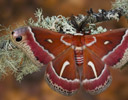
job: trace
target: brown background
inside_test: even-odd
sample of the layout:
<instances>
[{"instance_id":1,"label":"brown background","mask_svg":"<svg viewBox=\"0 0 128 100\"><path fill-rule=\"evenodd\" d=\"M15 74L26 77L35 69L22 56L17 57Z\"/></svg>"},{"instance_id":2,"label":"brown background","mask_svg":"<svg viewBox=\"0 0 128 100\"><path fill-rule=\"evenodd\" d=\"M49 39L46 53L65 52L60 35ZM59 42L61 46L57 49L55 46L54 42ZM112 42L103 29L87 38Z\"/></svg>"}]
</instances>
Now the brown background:
<instances>
[{"instance_id":1,"label":"brown background","mask_svg":"<svg viewBox=\"0 0 128 100\"><path fill-rule=\"evenodd\" d=\"M15 81L15 79L11 75L7 77L4 78L0 83L0 100L128 100L128 67L127 67L122 70L116 70L110 69L113 77L113 80L111 86L104 92L98 95L94 96L87 94L83 91L81 91L75 95L70 97L66 97L59 94L51 90L47 85L43 79L43 73L41 72L35 73L31 75L24 77L24 80L20 83ZM7 26L10 25L12 26L23 25L25 19L26 20L31 17L35 18L34 17L33 13L35 12L36 8L42 8L45 16L52 16L61 14L65 16L70 16L73 14L77 15L78 14L83 13L81 14L86 14L86 11L90 9L88 8L93 8L96 13L99 8L109 10L111 7L111 0L0 0L0 24ZM117 23L116 21L104 22L102 25L107 28L110 29L110 28L114 29L115 28L128 27L128 24L125 18L121 18L121 20Z\"/></svg>"}]
</instances>

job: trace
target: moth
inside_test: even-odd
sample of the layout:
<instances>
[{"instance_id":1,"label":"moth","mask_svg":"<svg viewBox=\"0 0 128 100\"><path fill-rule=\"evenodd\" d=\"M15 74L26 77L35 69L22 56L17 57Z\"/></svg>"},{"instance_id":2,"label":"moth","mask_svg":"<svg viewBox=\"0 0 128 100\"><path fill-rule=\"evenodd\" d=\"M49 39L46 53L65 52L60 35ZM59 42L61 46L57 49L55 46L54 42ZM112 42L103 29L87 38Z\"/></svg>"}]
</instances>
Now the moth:
<instances>
[{"instance_id":1,"label":"moth","mask_svg":"<svg viewBox=\"0 0 128 100\"><path fill-rule=\"evenodd\" d=\"M128 30L123 28L124 29L117 29L99 34L92 35L80 33L77 33L73 35L69 34L62 34L45 29L37 27L24 26L14 30L11 34L11 38L13 42L17 47L21 48L32 61L38 66L42 66L47 65L46 71L45 74L45 78L50 87L56 91L64 95L68 96L72 95L77 92L80 88L81 87L86 91L91 94L95 95L100 93L104 91L111 84L112 78L108 69L108 67L119 68L123 66L128 60Z\"/></svg>"}]
</instances>

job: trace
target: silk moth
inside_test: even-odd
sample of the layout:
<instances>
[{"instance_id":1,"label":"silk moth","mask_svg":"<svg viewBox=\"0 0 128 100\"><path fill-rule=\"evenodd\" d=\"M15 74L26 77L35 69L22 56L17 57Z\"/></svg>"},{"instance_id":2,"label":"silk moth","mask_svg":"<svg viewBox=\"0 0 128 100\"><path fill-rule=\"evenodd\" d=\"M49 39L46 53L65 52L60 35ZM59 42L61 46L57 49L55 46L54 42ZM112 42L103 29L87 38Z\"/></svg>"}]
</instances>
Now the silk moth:
<instances>
[{"instance_id":1,"label":"silk moth","mask_svg":"<svg viewBox=\"0 0 128 100\"><path fill-rule=\"evenodd\" d=\"M89 35L85 35L81 33L77 33L73 35L69 34L62 34L45 29L42 28L26 26L27 27L22 27L14 30L11 35L11 38L14 44L18 47L22 49L26 54L37 66L42 66L47 65L46 71L45 74L45 78L51 88L60 93L67 96L72 95L78 91L81 86L88 92L91 94L98 94L105 90L111 84L112 78L108 69L108 67L120 68L122 66L128 61L128 30L126 29L118 29L110 31L105 32L101 34Z\"/></svg>"}]
</instances>

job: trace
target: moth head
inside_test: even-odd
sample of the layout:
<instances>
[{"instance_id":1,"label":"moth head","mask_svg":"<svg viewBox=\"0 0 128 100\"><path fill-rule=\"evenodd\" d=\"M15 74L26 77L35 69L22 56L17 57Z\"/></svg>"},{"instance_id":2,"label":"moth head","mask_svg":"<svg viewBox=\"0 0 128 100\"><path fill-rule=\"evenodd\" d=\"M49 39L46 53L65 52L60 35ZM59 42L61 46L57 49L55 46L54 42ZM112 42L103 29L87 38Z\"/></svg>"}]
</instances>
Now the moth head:
<instances>
[{"instance_id":1,"label":"moth head","mask_svg":"<svg viewBox=\"0 0 128 100\"><path fill-rule=\"evenodd\" d=\"M25 36L26 30L27 30L26 27L21 27L23 28L19 28L12 31L11 36L11 37L13 41L18 43L19 42L23 41L23 40Z\"/></svg>"},{"instance_id":2,"label":"moth head","mask_svg":"<svg viewBox=\"0 0 128 100\"><path fill-rule=\"evenodd\" d=\"M42 62L41 64L37 59L39 58L35 56L34 52L33 52L36 47L34 38L33 37L34 32L33 34L32 29L32 28L28 26L24 27L21 27L16 29L12 31L11 35L11 39L14 44L20 49L24 51L25 54L26 52L26 54L33 62L34 63L38 66L42 66Z\"/></svg>"},{"instance_id":3,"label":"moth head","mask_svg":"<svg viewBox=\"0 0 128 100\"><path fill-rule=\"evenodd\" d=\"M15 45L16 44L18 46L24 44L26 41L27 43L27 37L29 33L29 27L22 27L18 28L12 31L11 36L11 38Z\"/></svg>"}]
</instances>

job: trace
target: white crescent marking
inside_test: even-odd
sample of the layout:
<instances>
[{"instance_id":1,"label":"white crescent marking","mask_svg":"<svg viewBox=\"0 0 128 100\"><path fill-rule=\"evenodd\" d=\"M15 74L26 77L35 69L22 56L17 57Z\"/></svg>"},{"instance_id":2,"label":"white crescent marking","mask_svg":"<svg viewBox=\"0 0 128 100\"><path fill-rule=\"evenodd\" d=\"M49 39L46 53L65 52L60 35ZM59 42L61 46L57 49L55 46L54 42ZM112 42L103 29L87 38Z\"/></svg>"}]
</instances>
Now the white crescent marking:
<instances>
[{"instance_id":1,"label":"white crescent marking","mask_svg":"<svg viewBox=\"0 0 128 100\"><path fill-rule=\"evenodd\" d=\"M69 61L65 61L62 66L62 68L59 76L61 77L64 71L68 64L69 65L70 64Z\"/></svg>"},{"instance_id":2,"label":"white crescent marking","mask_svg":"<svg viewBox=\"0 0 128 100\"><path fill-rule=\"evenodd\" d=\"M96 78L97 78L97 73L94 65L92 61L89 61L88 64L92 69Z\"/></svg>"},{"instance_id":3,"label":"white crescent marking","mask_svg":"<svg viewBox=\"0 0 128 100\"><path fill-rule=\"evenodd\" d=\"M95 40L87 44L87 46L90 46L94 44L95 42L96 44L97 39L96 41L96 37L93 36L94 39Z\"/></svg>"},{"instance_id":4,"label":"white crescent marking","mask_svg":"<svg viewBox=\"0 0 128 100\"><path fill-rule=\"evenodd\" d=\"M87 79L83 80L83 82L81 83L92 82L96 80L99 80L105 72L107 69L106 63L104 67L104 68L99 76L96 78L91 79ZM110 75L107 77L112 77Z\"/></svg>"},{"instance_id":5,"label":"white crescent marking","mask_svg":"<svg viewBox=\"0 0 128 100\"><path fill-rule=\"evenodd\" d=\"M69 82L80 82L80 80L76 78L74 79L73 80L61 77L58 75L53 67L53 63L51 62L50 61L50 65L52 69L52 70L58 78L62 79L63 80ZM46 74L49 75L49 73ZM69 63L68 60L67 62Z\"/></svg>"},{"instance_id":6,"label":"white crescent marking","mask_svg":"<svg viewBox=\"0 0 128 100\"><path fill-rule=\"evenodd\" d=\"M64 36L61 36L60 41L66 45L69 46L72 44L70 43L69 43L63 40Z\"/></svg>"}]
</instances>

